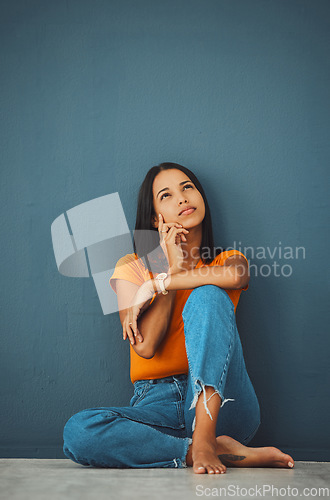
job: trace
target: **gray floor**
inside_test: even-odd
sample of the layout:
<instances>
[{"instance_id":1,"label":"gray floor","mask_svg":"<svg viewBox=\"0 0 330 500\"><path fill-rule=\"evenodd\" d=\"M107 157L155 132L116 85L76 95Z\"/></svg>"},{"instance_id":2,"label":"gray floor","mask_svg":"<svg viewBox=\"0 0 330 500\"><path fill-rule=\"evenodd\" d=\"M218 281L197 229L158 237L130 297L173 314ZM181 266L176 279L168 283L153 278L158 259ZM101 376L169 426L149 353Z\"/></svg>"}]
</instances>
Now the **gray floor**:
<instances>
[{"instance_id":1,"label":"gray floor","mask_svg":"<svg viewBox=\"0 0 330 500\"><path fill-rule=\"evenodd\" d=\"M80 500L91 499L101 500L118 499L146 499L159 500L178 499L183 500L202 497L257 498L292 498L299 496L310 498L330 498L330 462L295 462L294 470L269 468L227 468L226 474L218 475L194 474L192 468L182 469L104 469L81 466L67 459L0 459L0 498L8 500L60 500L68 498ZM308 492L303 489L309 488Z\"/></svg>"}]
</instances>

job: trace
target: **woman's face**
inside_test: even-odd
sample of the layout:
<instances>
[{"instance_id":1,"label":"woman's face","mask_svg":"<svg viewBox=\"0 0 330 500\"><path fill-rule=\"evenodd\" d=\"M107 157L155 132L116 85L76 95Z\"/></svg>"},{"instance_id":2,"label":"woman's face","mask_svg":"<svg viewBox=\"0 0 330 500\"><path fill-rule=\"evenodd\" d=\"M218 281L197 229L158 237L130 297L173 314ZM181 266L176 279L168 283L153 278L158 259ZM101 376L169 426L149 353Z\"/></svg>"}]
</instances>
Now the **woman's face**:
<instances>
[{"instance_id":1,"label":"woman's face","mask_svg":"<svg viewBox=\"0 0 330 500\"><path fill-rule=\"evenodd\" d=\"M193 183L185 173L177 169L162 170L155 178L153 184L153 199L154 209L157 217L152 220L154 227L158 227L158 215L161 213L165 222L175 222L181 224L186 228L191 228L201 224L205 216L205 204L202 196ZM184 209L189 207L193 207L194 211L190 211L180 214Z\"/></svg>"}]
</instances>

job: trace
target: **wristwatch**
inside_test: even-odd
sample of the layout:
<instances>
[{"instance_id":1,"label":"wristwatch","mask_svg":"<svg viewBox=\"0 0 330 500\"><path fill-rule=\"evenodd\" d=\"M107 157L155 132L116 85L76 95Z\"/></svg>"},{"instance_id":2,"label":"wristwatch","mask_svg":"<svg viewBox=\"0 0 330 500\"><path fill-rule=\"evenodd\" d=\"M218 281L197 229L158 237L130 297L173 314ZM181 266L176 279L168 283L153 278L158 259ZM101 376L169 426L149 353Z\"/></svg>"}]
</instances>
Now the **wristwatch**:
<instances>
[{"instance_id":1,"label":"wristwatch","mask_svg":"<svg viewBox=\"0 0 330 500\"><path fill-rule=\"evenodd\" d=\"M165 288L164 280L168 277L167 273L159 273L156 278L159 282L159 283L161 290L162 294L164 295L168 294L168 292Z\"/></svg>"}]
</instances>

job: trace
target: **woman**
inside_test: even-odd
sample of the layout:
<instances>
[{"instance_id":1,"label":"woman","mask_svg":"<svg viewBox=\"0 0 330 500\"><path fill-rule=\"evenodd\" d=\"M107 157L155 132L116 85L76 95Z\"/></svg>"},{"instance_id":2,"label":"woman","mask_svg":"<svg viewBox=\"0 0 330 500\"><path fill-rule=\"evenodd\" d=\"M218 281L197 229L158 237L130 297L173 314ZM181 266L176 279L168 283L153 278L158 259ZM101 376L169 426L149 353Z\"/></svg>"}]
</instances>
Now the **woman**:
<instances>
[{"instance_id":1,"label":"woman","mask_svg":"<svg viewBox=\"0 0 330 500\"><path fill-rule=\"evenodd\" d=\"M163 163L150 169L140 187L134 241L134 253L126 255L118 261L110 283L117 295L124 340L129 338L131 358L131 379L134 385L134 394L128 407L103 407L86 409L72 416L64 428L64 453L77 463L102 467L181 467L192 466L195 473L225 473L227 467L294 467L293 458L274 447L251 448L246 446L256 433L260 424L260 408L255 392L246 369L235 317L236 308L241 291L248 289L249 278L248 261L239 251L215 251L210 210L201 184L190 170L175 163Z\"/></svg>"}]
</instances>

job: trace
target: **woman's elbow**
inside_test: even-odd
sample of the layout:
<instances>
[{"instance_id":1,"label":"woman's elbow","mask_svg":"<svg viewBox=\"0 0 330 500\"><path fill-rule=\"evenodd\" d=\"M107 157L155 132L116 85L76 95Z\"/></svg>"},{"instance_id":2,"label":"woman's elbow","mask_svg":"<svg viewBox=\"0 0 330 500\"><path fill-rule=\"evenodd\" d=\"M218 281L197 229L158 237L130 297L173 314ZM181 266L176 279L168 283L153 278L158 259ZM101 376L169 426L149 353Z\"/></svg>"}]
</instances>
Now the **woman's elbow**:
<instances>
[{"instance_id":1,"label":"woman's elbow","mask_svg":"<svg viewBox=\"0 0 330 500\"><path fill-rule=\"evenodd\" d=\"M141 357L147 359L152 359L155 354L155 352L152 346L148 346L147 343L144 345L143 346L144 342L138 342L132 346L135 352Z\"/></svg>"},{"instance_id":2,"label":"woman's elbow","mask_svg":"<svg viewBox=\"0 0 330 500\"><path fill-rule=\"evenodd\" d=\"M238 280L236 288L239 289L245 288L249 283L250 277L248 276L244 276L246 277L243 277Z\"/></svg>"}]
</instances>

